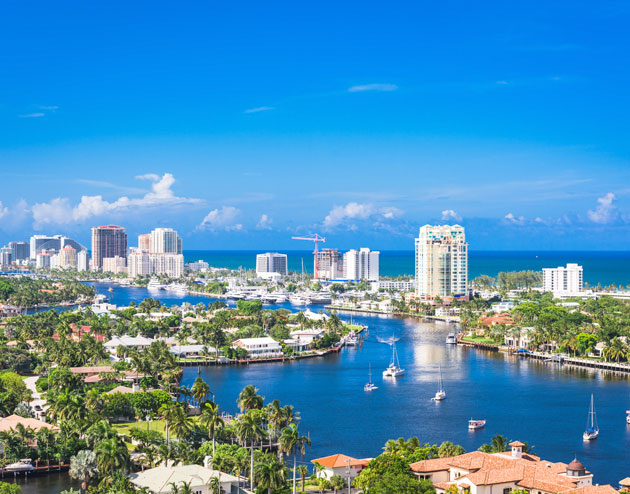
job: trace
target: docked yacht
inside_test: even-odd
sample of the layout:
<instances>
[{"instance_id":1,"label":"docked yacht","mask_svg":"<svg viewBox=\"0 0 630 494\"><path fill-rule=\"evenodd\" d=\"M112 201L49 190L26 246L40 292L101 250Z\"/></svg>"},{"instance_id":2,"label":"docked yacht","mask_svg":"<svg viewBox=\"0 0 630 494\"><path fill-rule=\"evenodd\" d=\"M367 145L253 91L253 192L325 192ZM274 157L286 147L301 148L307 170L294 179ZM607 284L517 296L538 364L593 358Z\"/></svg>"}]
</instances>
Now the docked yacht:
<instances>
[{"instance_id":1,"label":"docked yacht","mask_svg":"<svg viewBox=\"0 0 630 494\"><path fill-rule=\"evenodd\" d=\"M354 332L352 331L346 336L345 341L346 346L357 346L358 342L358 338Z\"/></svg>"},{"instance_id":2,"label":"docked yacht","mask_svg":"<svg viewBox=\"0 0 630 494\"><path fill-rule=\"evenodd\" d=\"M375 390L379 388L372 382L372 380L371 363L369 366L369 381L364 386L364 391L369 392Z\"/></svg>"},{"instance_id":3,"label":"docked yacht","mask_svg":"<svg viewBox=\"0 0 630 494\"><path fill-rule=\"evenodd\" d=\"M182 283L173 283L169 285L167 285L166 290L171 291L177 294L186 295L188 292L186 285Z\"/></svg>"},{"instance_id":4,"label":"docked yacht","mask_svg":"<svg viewBox=\"0 0 630 494\"><path fill-rule=\"evenodd\" d=\"M405 370L400 367L400 366L396 349L396 340L393 336L392 341L392 360L388 368L383 371L383 377L399 377L405 374Z\"/></svg>"},{"instance_id":5,"label":"docked yacht","mask_svg":"<svg viewBox=\"0 0 630 494\"><path fill-rule=\"evenodd\" d=\"M309 298L305 296L301 295L293 295L289 297L289 302L294 305L302 306L306 306L311 304L311 302Z\"/></svg>"},{"instance_id":6,"label":"docked yacht","mask_svg":"<svg viewBox=\"0 0 630 494\"><path fill-rule=\"evenodd\" d=\"M443 387L442 375L441 371L441 367L440 365L439 376L440 374L439 383L439 388L435 395L432 399L434 401L442 401L446 398L446 394Z\"/></svg>"},{"instance_id":7,"label":"docked yacht","mask_svg":"<svg viewBox=\"0 0 630 494\"><path fill-rule=\"evenodd\" d=\"M154 291L163 290L165 286L161 285L157 279L153 278L154 279L151 279L146 288L150 291Z\"/></svg>"},{"instance_id":8,"label":"docked yacht","mask_svg":"<svg viewBox=\"0 0 630 494\"><path fill-rule=\"evenodd\" d=\"M22 459L15 463L10 464L5 467L5 471L12 472L27 472L35 470L35 467L31 464L31 459Z\"/></svg>"},{"instance_id":9,"label":"docked yacht","mask_svg":"<svg viewBox=\"0 0 630 494\"><path fill-rule=\"evenodd\" d=\"M454 333L449 333L446 338L446 344L457 344L457 335Z\"/></svg>"}]
</instances>

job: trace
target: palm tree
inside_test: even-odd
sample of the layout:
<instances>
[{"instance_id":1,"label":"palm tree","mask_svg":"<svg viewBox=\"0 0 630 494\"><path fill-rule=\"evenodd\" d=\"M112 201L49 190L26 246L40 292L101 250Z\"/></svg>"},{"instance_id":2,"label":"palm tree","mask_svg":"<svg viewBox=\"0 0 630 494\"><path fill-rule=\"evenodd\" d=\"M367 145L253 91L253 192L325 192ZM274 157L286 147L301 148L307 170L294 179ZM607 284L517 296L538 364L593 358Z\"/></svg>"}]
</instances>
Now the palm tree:
<instances>
[{"instance_id":1,"label":"palm tree","mask_svg":"<svg viewBox=\"0 0 630 494\"><path fill-rule=\"evenodd\" d=\"M256 473L258 480L258 488L267 489L267 493L271 494L271 489L277 489L283 486L285 482L285 476L284 465L277 461L264 462L257 464Z\"/></svg>"},{"instance_id":2,"label":"palm tree","mask_svg":"<svg viewBox=\"0 0 630 494\"><path fill-rule=\"evenodd\" d=\"M297 452L300 451L303 457L305 453L306 447L311 445L311 441L309 437L305 436L300 436L298 430L296 423L292 423L283 430L279 440L280 450L285 453L290 454L292 451L294 455L293 470L293 483L292 490L293 494L296 494Z\"/></svg>"},{"instance_id":3,"label":"palm tree","mask_svg":"<svg viewBox=\"0 0 630 494\"><path fill-rule=\"evenodd\" d=\"M253 489L254 481L254 444L264 437L264 431L261 425L261 418L259 414L253 413L250 411L241 417L237 426L237 434L240 440L246 445L248 440L250 444L251 461L250 468L250 488Z\"/></svg>"},{"instance_id":4,"label":"palm tree","mask_svg":"<svg viewBox=\"0 0 630 494\"><path fill-rule=\"evenodd\" d=\"M189 434L193 427L193 422L192 418L187 415L184 408L181 404L176 404L172 415L170 418L170 425L171 429L176 436L181 440Z\"/></svg>"},{"instance_id":5,"label":"palm tree","mask_svg":"<svg viewBox=\"0 0 630 494\"><path fill-rule=\"evenodd\" d=\"M219 405L211 402L206 402L203 407L199 419L201 424L208 428L212 441L212 446L213 458L215 453L215 434L217 429L224 426L224 422L219 413Z\"/></svg>"},{"instance_id":6,"label":"palm tree","mask_svg":"<svg viewBox=\"0 0 630 494\"><path fill-rule=\"evenodd\" d=\"M337 494L338 490L344 489L345 486L346 488L346 482L342 476L337 474L334 474L330 479L331 484L334 490L334 493Z\"/></svg>"},{"instance_id":7,"label":"palm tree","mask_svg":"<svg viewBox=\"0 0 630 494\"><path fill-rule=\"evenodd\" d=\"M306 475L307 477L309 471L307 466L305 465L298 465L296 470L298 475L300 475L300 477L302 485L302 492L304 492L305 488L305 483Z\"/></svg>"},{"instance_id":8,"label":"palm tree","mask_svg":"<svg viewBox=\"0 0 630 494\"><path fill-rule=\"evenodd\" d=\"M69 473L70 477L81 482L81 491L83 494L87 491L89 480L98 475L97 461L97 457L95 452L88 450L81 450L76 455L71 458Z\"/></svg>"},{"instance_id":9,"label":"palm tree","mask_svg":"<svg viewBox=\"0 0 630 494\"><path fill-rule=\"evenodd\" d=\"M170 482L169 485L171 488L171 494L193 494L194 491L191 487L191 482L187 483L183 481L178 482L180 485L174 482Z\"/></svg>"},{"instance_id":10,"label":"palm tree","mask_svg":"<svg viewBox=\"0 0 630 494\"><path fill-rule=\"evenodd\" d=\"M169 402L160 406L158 410L158 415L161 419L165 420L166 441L170 449L170 430L169 426L172 419L174 417L176 405L174 402Z\"/></svg>"},{"instance_id":11,"label":"palm tree","mask_svg":"<svg viewBox=\"0 0 630 494\"><path fill-rule=\"evenodd\" d=\"M241 392L237 400L237 403L242 412L244 413L252 409L261 409L264 402L264 397L260 396L256 387L252 385L247 385Z\"/></svg>"},{"instance_id":12,"label":"palm tree","mask_svg":"<svg viewBox=\"0 0 630 494\"><path fill-rule=\"evenodd\" d=\"M268 428L269 430L269 444L271 447L272 441L276 439L277 433L283 426L284 418L283 408L280 405L280 400L275 400L266 407Z\"/></svg>"},{"instance_id":13,"label":"palm tree","mask_svg":"<svg viewBox=\"0 0 630 494\"><path fill-rule=\"evenodd\" d=\"M192 397L195 403L200 408L204 402L205 403L210 393L209 387L205 381L199 377L197 377L191 388Z\"/></svg>"},{"instance_id":14,"label":"palm tree","mask_svg":"<svg viewBox=\"0 0 630 494\"><path fill-rule=\"evenodd\" d=\"M105 474L111 474L115 471L121 471L126 472L128 469L130 458L129 451L126 445L118 438L104 439L95 449L97 457L97 465L100 473Z\"/></svg>"}]
</instances>

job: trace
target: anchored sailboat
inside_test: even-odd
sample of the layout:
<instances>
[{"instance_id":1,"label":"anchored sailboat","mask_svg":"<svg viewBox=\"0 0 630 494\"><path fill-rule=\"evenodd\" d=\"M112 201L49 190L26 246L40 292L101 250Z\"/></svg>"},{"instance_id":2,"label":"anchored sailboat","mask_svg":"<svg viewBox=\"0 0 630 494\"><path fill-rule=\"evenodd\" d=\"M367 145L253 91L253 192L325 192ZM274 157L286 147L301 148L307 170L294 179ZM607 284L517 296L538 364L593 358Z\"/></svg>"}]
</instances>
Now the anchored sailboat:
<instances>
[{"instance_id":1,"label":"anchored sailboat","mask_svg":"<svg viewBox=\"0 0 630 494\"><path fill-rule=\"evenodd\" d=\"M378 389L378 388L372 381L371 362L369 365L369 381L364 386L364 391L372 391Z\"/></svg>"},{"instance_id":2,"label":"anchored sailboat","mask_svg":"<svg viewBox=\"0 0 630 494\"><path fill-rule=\"evenodd\" d=\"M392 337L392 360L389 366L383 373L383 377L398 377L404 375L405 371L404 369L400 368L398 357L396 350L396 341L395 337Z\"/></svg>"},{"instance_id":3,"label":"anchored sailboat","mask_svg":"<svg viewBox=\"0 0 630 494\"><path fill-rule=\"evenodd\" d=\"M583 434L583 440L586 441L597 439L599 432L599 428L597 422L596 415L594 407L594 398L592 393L591 398L589 411L587 421L587 426L585 431Z\"/></svg>"},{"instance_id":4,"label":"anchored sailboat","mask_svg":"<svg viewBox=\"0 0 630 494\"><path fill-rule=\"evenodd\" d=\"M434 401L441 401L445 399L446 398L446 394L443 387L443 383L441 369L441 365L439 368L439 388L435 395L432 399Z\"/></svg>"}]
</instances>

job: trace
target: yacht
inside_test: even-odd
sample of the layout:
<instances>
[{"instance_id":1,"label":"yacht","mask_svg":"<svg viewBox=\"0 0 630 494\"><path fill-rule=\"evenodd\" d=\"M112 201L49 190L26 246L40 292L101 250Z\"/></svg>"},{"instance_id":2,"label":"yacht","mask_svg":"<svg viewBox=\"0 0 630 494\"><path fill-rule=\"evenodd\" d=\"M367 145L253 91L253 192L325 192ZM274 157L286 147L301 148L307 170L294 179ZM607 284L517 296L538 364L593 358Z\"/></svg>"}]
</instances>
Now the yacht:
<instances>
[{"instance_id":1,"label":"yacht","mask_svg":"<svg viewBox=\"0 0 630 494\"><path fill-rule=\"evenodd\" d=\"M468 425L468 429L471 430L477 430L485 427L486 423L486 420L476 420L471 418L469 421Z\"/></svg>"},{"instance_id":2,"label":"yacht","mask_svg":"<svg viewBox=\"0 0 630 494\"><path fill-rule=\"evenodd\" d=\"M438 390L435 395L432 399L434 401L442 401L446 398L446 394L443 388L443 383L442 378L441 367L440 365L439 376L440 376L439 381L439 386Z\"/></svg>"},{"instance_id":3,"label":"yacht","mask_svg":"<svg viewBox=\"0 0 630 494\"><path fill-rule=\"evenodd\" d=\"M397 377L401 376L405 374L405 370L401 368L399 363L398 356L396 350L396 339L392 336L392 360L390 364L387 369L383 371L383 377Z\"/></svg>"},{"instance_id":4,"label":"yacht","mask_svg":"<svg viewBox=\"0 0 630 494\"><path fill-rule=\"evenodd\" d=\"M626 421L629 425L630 423L630 410L627 410L626 413Z\"/></svg>"},{"instance_id":5,"label":"yacht","mask_svg":"<svg viewBox=\"0 0 630 494\"><path fill-rule=\"evenodd\" d=\"M345 339L345 344L348 346L356 346L358 343L358 338L352 330Z\"/></svg>"},{"instance_id":6,"label":"yacht","mask_svg":"<svg viewBox=\"0 0 630 494\"><path fill-rule=\"evenodd\" d=\"M26 472L35 470L35 467L31 464L31 459L22 459L15 463L10 464L5 467L5 471L14 472Z\"/></svg>"},{"instance_id":7,"label":"yacht","mask_svg":"<svg viewBox=\"0 0 630 494\"><path fill-rule=\"evenodd\" d=\"M457 335L454 333L449 333L446 338L446 344L457 344Z\"/></svg>"},{"instance_id":8,"label":"yacht","mask_svg":"<svg viewBox=\"0 0 630 494\"><path fill-rule=\"evenodd\" d=\"M287 301L287 297L284 295L276 295L275 299L275 303L283 303Z\"/></svg>"},{"instance_id":9,"label":"yacht","mask_svg":"<svg viewBox=\"0 0 630 494\"><path fill-rule=\"evenodd\" d=\"M364 386L364 391L369 392L375 390L379 388L372 382L372 380L371 363L369 366L369 381Z\"/></svg>"},{"instance_id":10,"label":"yacht","mask_svg":"<svg viewBox=\"0 0 630 494\"><path fill-rule=\"evenodd\" d=\"M152 280L148 283L147 288L148 290L153 291L161 290L165 287L162 286L157 279L150 279Z\"/></svg>"},{"instance_id":11,"label":"yacht","mask_svg":"<svg viewBox=\"0 0 630 494\"><path fill-rule=\"evenodd\" d=\"M185 284L179 283L172 283L166 287L166 289L175 293L184 295L187 294L187 288Z\"/></svg>"},{"instance_id":12,"label":"yacht","mask_svg":"<svg viewBox=\"0 0 630 494\"><path fill-rule=\"evenodd\" d=\"M587 425L586 429L583 434L583 440L586 441L597 439L599 432L594 405L594 398L592 393L591 398L588 416L587 419Z\"/></svg>"},{"instance_id":13,"label":"yacht","mask_svg":"<svg viewBox=\"0 0 630 494\"><path fill-rule=\"evenodd\" d=\"M289 302L294 305L302 306L310 305L311 303L310 299L308 297L300 295L293 295L289 298Z\"/></svg>"}]
</instances>

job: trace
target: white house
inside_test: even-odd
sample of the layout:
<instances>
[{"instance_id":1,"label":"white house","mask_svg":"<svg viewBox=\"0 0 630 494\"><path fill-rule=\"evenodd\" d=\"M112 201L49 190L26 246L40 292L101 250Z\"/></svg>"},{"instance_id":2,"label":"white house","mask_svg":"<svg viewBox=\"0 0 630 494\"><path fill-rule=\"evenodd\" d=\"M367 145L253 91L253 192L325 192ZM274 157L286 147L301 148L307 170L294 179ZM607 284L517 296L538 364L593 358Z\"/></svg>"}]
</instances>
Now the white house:
<instances>
[{"instance_id":1,"label":"white house","mask_svg":"<svg viewBox=\"0 0 630 494\"><path fill-rule=\"evenodd\" d=\"M323 468L317 471L316 476L329 479L334 475L339 475L345 478L349 477L353 479L358 476L362 469L366 467L371 460L369 459L356 459L343 454L337 454L312 460L312 464L320 464Z\"/></svg>"},{"instance_id":2,"label":"white house","mask_svg":"<svg viewBox=\"0 0 630 494\"><path fill-rule=\"evenodd\" d=\"M532 344L535 333L535 328L531 327L516 327L509 329L507 333L504 338L504 342L507 347L521 349L528 349Z\"/></svg>"},{"instance_id":3,"label":"white house","mask_svg":"<svg viewBox=\"0 0 630 494\"><path fill-rule=\"evenodd\" d=\"M282 356L282 348L280 344L271 337L262 337L258 338L245 338L237 340L233 343L233 347L239 347L245 349L248 353L248 358L266 358Z\"/></svg>"},{"instance_id":4,"label":"white house","mask_svg":"<svg viewBox=\"0 0 630 494\"><path fill-rule=\"evenodd\" d=\"M194 464L193 465L161 466L131 474L130 479L133 484L140 488L147 488L152 492L156 494L171 494L173 485L180 487L185 484L189 484L191 489L194 494L211 494L210 480L216 477L220 484L222 492L233 494L239 493L239 479L235 476L202 466Z\"/></svg>"},{"instance_id":5,"label":"white house","mask_svg":"<svg viewBox=\"0 0 630 494\"><path fill-rule=\"evenodd\" d=\"M210 355L216 355L216 349L205 345L196 344L186 345L181 345L177 344L170 347L169 349L176 357L183 358L197 358L203 356L205 351Z\"/></svg>"},{"instance_id":6,"label":"white house","mask_svg":"<svg viewBox=\"0 0 630 494\"><path fill-rule=\"evenodd\" d=\"M138 336L134 337L126 335L119 337L114 337L109 341L104 344L105 348L112 353L115 353L118 347L122 345L123 346L129 348L133 347L142 350L148 347L153 341L152 339L146 338L142 336Z\"/></svg>"}]
</instances>

